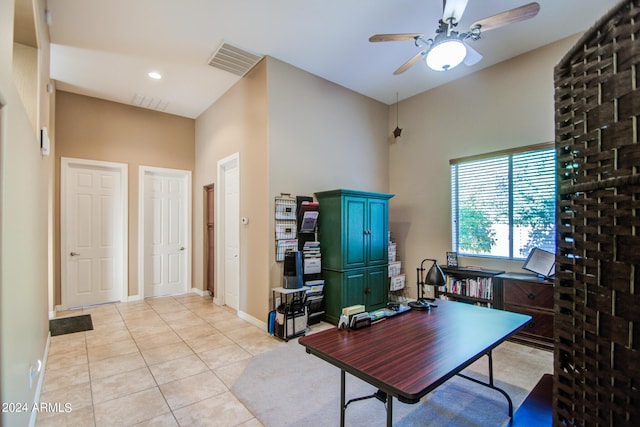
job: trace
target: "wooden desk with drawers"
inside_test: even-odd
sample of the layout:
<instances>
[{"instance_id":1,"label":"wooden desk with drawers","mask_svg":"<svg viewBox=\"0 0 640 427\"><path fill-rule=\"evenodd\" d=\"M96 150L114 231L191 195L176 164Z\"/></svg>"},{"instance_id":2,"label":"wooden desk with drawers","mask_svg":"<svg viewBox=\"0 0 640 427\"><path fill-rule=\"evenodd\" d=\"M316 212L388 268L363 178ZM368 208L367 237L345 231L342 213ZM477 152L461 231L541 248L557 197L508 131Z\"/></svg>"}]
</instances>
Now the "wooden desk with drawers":
<instances>
[{"instance_id":1,"label":"wooden desk with drawers","mask_svg":"<svg viewBox=\"0 0 640 427\"><path fill-rule=\"evenodd\" d=\"M554 290L552 281L542 279L530 274L512 273L504 273L495 277L500 281L503 294L503 309L509 311L532 315L532 320L517 333L512 336L511 340L546 349L553 349L554 342L553 331L554 309Z\"/></svg>"}]
</instances>

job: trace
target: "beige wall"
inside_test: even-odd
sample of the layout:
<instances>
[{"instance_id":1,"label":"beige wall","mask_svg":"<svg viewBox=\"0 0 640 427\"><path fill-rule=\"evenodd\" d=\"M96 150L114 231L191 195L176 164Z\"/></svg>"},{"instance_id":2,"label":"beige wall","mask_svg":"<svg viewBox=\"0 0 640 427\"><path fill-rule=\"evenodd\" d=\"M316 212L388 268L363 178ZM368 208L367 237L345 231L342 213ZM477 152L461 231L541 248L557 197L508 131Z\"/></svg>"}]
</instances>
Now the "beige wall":
<instances>
[{"instance_id":1,"label":"beige wall","mask_svg":"<svg viewBox=\"0 0 640 427\"><path fill-rule=\"evenodd\" d=\"M269 236L270 240L268 260L270 267L270 287L282 286L282 263L275 262L274 198L282 193L313 196L315 192L340 188L380 192L388 192L389 175L387 122L388 106L273 58L268 58L269 172Z\"/></svg>"},{"instance_id":2,"label":"beige wall","mask_svg":"<svg viewBox=\"0 0 640 427\"><path fill-rule=\"evenodd\" d=\"M56 217L59 212L59 196L60 158L64 157L124 163L128 164L128 204L129 295L138 295L138 166L150 166L195 171L195 121L191 119L61 91L58 91L56 97L56 196ZM59 268L56 272L55 291L55 303L60 305L60 273ZM56 221L56 249L60 246L59 221ZM60 266L60 258L59 253L54 264Z\"/></svg>"},{"instance_id":3,"label":"beige wall","mask_svg":"<svg viewBox=\"0 0 640 427\"><path fill-rule=\"evenodd\" d=\"M194 257L195 263L194 282L199 289L204 287L203 244L204 226L203 209L203 187L212 183L217 184L214 191L218 192L217 173L217 161L239 152L240 164L240 215L250 218L249 224L240 226L240 294L239 311L266 322L265 301L267 297L266 279L268 272L266 255L268 251L268 190L267 117L266 62L262 61L196 120L196 172L194 182ZM215 299L219 298L220 284L216 282ZM216 225L219 239L224 230Z\"/></svg>"},{"instance_id":4,"label":"beige wall","mask_svg":"<svg viewBox=\"0 0 640 427\"><path fill-rule=\"evenodd\" d=\"M13 47L13 58L14 64L13 71L15 83L33 127L34 131L37 131L38 115L37 108L39 100L38 97L38 71L37 67L38 61L38 48L18 43L15 43Z\"/></svg>"},{"instance_id":5,"label":"beige wall","mask_svg":"<svg viewBox=\"0 0 640 427\"><path fill-rule=\"evenodd\" d=\"M273 58L268 58L269 171L271 196L284 192L313 195L313 192L341 188L349 188L367 191L387 191L389 176L388 152L389 140L387 132L388 106L379 102Z\"/></svg>"},{"instance_id":6,"label":"beige wall","mask_svg":"<svg viewBox=\"0 0 640 427\"><path fill-rule=\"evenodd\" d=\"M49 58L49 44L44 17L44 1L34 1L39 50L38 55L39 63L17 61L16 67L29 66L25 71L33 85L33 76L37 76L37 91L30 90L29 107L25 107L14 80L13 41L14 1L0 1L0 354L0 401L33 403L38 381L42 376L35 376L32 388L28 383L29 368L39 359L43 359L48 335L47 285L50 214L48 210L49 184L53 176L53 162L51 157L41 157L39 147L39 136L35 129L49 125L49 96L43 89L48 80ZM19 426L28 424L31 413L4 413L0 413L0 425ZM34 111L33 106L38 106L36 116L30 118L28 110Z\"/></svg>"},{"instance_id":7,"label":"beige wall","mask_svg":"<svg viewBox=\"0 0 640 427\"><path fill-rule=\"evenodd\" d=\"M451 231L450 159L554 140L554 97L553 68L578 37L571 37L486 69L454 82L402 101L399 106L400 121L404 130L399 141L390 147L390 191L395 193L390 214L390 228L398 242L398 252L407 273L410 294L415 296L415 285L412 272L424 258L437 258L441 263L445 263L445 252L452 248ZM462 265L474 265L521 272L522 262L504 262L480 258L461 259ZM389 111L389 129L395 127L395 107Z\"/></svg>"},{"instance_id":8,"label":"beige wall","mask_svg":"<svg viewBox=\"0 0 640 427\"><path fill-rule=\"evenodd\" d=\"M240 152L241 174L241 215L249 218L249 223L240 226L241 246L241 295L240 310L261 322L265 322L271 306L271 288L281 286L281 264L275 262L274 197L283 192L299 195L312 195L317 191L339 188L350 188L373 191L388 191L388 171L387 106L272 58L268 57L196 120L196 188L195 207L195 277L199 288L203 282L203 206L202 187L216 181L217 161L236 152Z\"/></svg>"}]
</instances>

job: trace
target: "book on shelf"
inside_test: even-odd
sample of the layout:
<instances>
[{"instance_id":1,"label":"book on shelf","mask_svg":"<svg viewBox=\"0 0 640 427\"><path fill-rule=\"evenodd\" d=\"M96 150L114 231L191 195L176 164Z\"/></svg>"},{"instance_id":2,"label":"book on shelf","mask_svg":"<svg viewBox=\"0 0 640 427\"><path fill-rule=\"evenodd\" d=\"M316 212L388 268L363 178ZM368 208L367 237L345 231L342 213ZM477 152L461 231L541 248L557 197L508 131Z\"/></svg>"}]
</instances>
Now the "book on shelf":
<instances>
[{"instance_id":1,"label":"book on shelf","mask_svg":"<svg viewBox=\"0 0 640 427\"><path fill-rule=\"evenodd\" d=\"M456 296L451 296L454 294L440 294L438 299L447 300L452 300L474 305L479 306L485 307L492 308L494 305L491 300L483 301L468 300L462 299L456 299Z\"/></svg>"},{"instance_id":2,"label":"book on shelf","mask_svg":"<svg viewBox=\"0 0 640 427\"><path fill-rule=\"evenodd\" d=\"M457 278L448 276L445 285L445 292L451 294L459 295L482 299L493 300L493 282L491 277L465 278Z\"/></svg>"}]
</instances>

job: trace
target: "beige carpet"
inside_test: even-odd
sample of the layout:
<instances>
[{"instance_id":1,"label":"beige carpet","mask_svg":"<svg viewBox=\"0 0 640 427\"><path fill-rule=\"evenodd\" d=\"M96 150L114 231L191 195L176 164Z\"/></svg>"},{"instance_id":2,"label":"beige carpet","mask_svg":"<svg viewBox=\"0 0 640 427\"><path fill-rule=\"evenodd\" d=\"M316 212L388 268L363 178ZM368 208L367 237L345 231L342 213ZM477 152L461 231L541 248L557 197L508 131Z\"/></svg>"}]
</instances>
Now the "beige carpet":
<instances>
[{"instance_id":1,"label":"beige carpet","mask_svg":"<svg viewBox=\"0 0 640 427\"><path fill-rule=\"evenodd\" d=\"M268 427L295 426L315 426L322 427L339 425L339 406L340 370L314 356L307 354L297 340L292 340L286 345L255 357L233 387L234 394ZM502 426L508 419L508 408L506 399L498 392L458 377L454 377L414 405L403 404L394 399L394 426L402 427L425 426ZM507 342L499 346L494 352L494 377L496 385L508 392L516 409L543 373L552 372L552 353ZM347 409L346 426L385 426L386 414L384 405L375 398L351 404ZM347 400L376 392L373 387L347 374ZM483 380L487 380L488 362L485 356L463 372L468 375Z\"/></svg>"}]
</instances>

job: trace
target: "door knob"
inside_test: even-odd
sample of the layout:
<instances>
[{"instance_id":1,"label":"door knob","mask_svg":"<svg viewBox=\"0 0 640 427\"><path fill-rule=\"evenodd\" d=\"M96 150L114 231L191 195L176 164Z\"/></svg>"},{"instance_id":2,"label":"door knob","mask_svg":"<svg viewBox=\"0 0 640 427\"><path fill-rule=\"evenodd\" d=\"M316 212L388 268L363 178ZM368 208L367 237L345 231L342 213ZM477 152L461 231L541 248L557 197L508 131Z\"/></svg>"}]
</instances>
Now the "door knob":
<instances>
[{"instance_id":1,"label":"door knob","mask_svg":"<svg viewBox=\"0 0 640 427\"><path fill-rule=\"evenodd\" d=\"M184 251L185 249L184 245L183 247L182 245L179 249L180 251Z\"/></svg>"},{"instance_id":2,"label":"door knob","mask_svg":"<svg viewBox=\"0 0 640 427\"><path fill-rule=\"evenodd\" d=\"M81 254L72 251L71 253L70 251L70 256L78 256Z\"/></svg>"}]
</instances>

